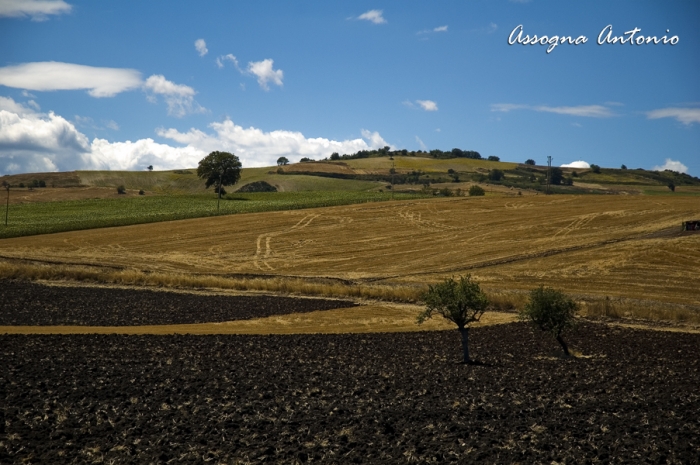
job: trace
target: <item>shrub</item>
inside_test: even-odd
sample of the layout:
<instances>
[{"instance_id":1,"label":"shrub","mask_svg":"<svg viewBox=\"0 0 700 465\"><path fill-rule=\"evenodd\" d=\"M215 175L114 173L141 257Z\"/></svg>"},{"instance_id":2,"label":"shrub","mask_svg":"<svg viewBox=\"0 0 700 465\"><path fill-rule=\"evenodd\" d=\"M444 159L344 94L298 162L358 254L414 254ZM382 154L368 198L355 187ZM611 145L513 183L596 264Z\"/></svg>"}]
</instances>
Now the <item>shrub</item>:
<instances>
[{"instance_id":1,"label":"shrub","mask_svg":"<svg viewBox=\"0 0 700 465\"><path fill-rule=\"evenodd\" d=\"M600 166L595 164L591 164L590 167L593 173L599 174L601 171L601 170Z\"/></svg>"},{"instance_id":2,"label":"shrub","mask_svg":"<svg viewBox=\"0 0 700 465\"><path fill-rule=\"evenodd\" d=\"M675 192L675 188L676 188L675 184L673 182L669 182L667 185L668 188L673 192Z\"/></svg>"},{"instance_id":3,"label":"shrub","mask_svg":"<svg viewBox=\"0 0 700 465\"><path fill-rule=\"evenodd\" d=\"M24 183L19 183L18 187L23 188L25 187Z\"/></svg>"},{"instance_id":4,"label":"shrub","mask_svg":"<svg viewBox=\"0 0 700 465\"><path fill-rule=\"evenodd\" d=\"M442 196L448 197L453 196L453 192L448 188L447 187L440 189L439 194Z\"/></svg>"},{"instance_id":5,"label":"shrub","mask_svg":"<svg viewBox=\"0 0 700 465\"><path fill-rule=\"evenodd\" d=\"M570 355L567 344L562 337L562 333L566 330L575 327L575 314L577 310L577 306L574 301L561 291L541 286L530 292L529 300L519 315L519 318L524 321L529 321L543 331L551 333L560 344L566 356Z\"/></svg>"},{"instance_id":6,"label":"shrub","mask_svg":"<svg viewBox=\"0 0 700 465\"><path fill-rule=\"evenodd\" d=\"M142 196L145 195L145 191L142 189L140 189L138 194Z\"/></svg>"},{"instance_id":7,"label":"shrub","mask_svg":"<svg viewBox=\"0 0 700 465\"><path fill-rule=\"evenodd\" d=\"M120 194L126 194L126 190L124 185L119 185L117 188L117 193Z\"/></svg>"},{"instance_id":8,"label":"shrub","mask_svg":"<svg viewBox=\"0 0 700 465\"><path fill-rule=\"evenodd\" d=\"M627 170L627 166L624 164L622 164L621 167L622 170Z\"/></svg>"},{"instance_id":9,"label":"shrub","mask_svg":"<svg viewBox=\"0 0 700 465\"><path fill-rule=\"evenodd\" d=\"M38 187L43 188L47 187L46 186L46 184L44 180L40 180L38 184Z\"/></svg>"},{"instance_id":10,"label":"shrub","mask_svg":"<svg viewBox=\"0 0 700 465\"><path fill-rule=\"evenodd\" d=\"M469 196L483 196L486 194L485 193L484 189L477 185L472 185L469 190Z\"/></svg>"},{"instance_id":11,"label":"shrub","mask_svg":"<svg viewBox=\"0 0 700 465\"><path fill-rule=\"evenodd\" d=\"M500 157L491 155L493 156L491 156L488 157L488 161L493 161L498 162L500 161Z\"/></svg>"},{"instance_id":12,"label":"shrub","mask_svg":"<svg viewBox=\"0 0 700 465\"><path fill-rule=\"evenodd\" d=\"M420 313L416 323L421 324L427 319L431 318L435 313L456 324L461 335L463 352L463 362L469 364L473 363L469 355L468 342L468 332L470 324L479 320L489 304L487 297L476 282L471 280L471 275L460 277L458 282L452 277L442 282L428 288L421 298L426 303L426 309Z\"/></svg>"}]
</instances>

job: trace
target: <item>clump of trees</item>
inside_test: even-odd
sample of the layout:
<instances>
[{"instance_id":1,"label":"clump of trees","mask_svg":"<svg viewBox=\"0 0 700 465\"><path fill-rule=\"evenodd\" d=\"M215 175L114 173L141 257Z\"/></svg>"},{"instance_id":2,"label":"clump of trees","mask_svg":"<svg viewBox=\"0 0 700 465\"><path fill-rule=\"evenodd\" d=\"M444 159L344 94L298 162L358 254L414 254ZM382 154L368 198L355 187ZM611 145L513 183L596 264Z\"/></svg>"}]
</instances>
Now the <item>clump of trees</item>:
<instances>
[{"instance_id":1,"label":"clump of trees","mask_svg":"<svg viewBox=\"0 0 700 465\"><path fill-rule=\"evenodd\" d=\"M278 166L284 166L289 164L289 161L287 157L282 156L278 158L277 163Z\"/></svg>"},{"instance_id":2,"label":"clump of trees","mask_svg":"<svg viewBox=\"0 0 700 465\"><path fill-rule=\"evenodd\" d=\"M197 170L197 176L205 180L205 186L207 189L214 184L219 200L225 192L223 186L235 185L240 180L241 164L237 156L227 152L214 151L200 161Z\"/></svg>"},{"instance_id":3,"label":"clump of trees","mask_svg":"<svg viewBox=\"0 0 700 465\"><path fill-rule=\"evenodd\" d=\"M470 358L469 349L469 324L479 321L489 304L488 300L478 283L472 280L470 275L460 277L458 281L451 277L435 285L430 285L427 291L423 294L422 299L426 305L426 310L419 314L417 322L421 324L436 314L456 324L461 335L463 354L463 363L468 364L476 363Z\"/></svg>"},{"instance_id":4,"label":"clump of trees","mask_svg":"<svg viewBox=\"0 0 700 465\"><path fill-rule=\"evenodd\" d=\"M575 316L577 309L576 303L569 297L561 291L543 286L531 291L529 299L524 308L519 314L519 318L523 321L528 321L540 329L553 335L562 348L566 356L570 355L568 346L562 336L565 331L575 327L576 323Z\"/></svg>"},{"instance_id":5,"label":"clump of trees","mask_svg":"<svg viewBox=\"0 0 700 465\"><path fill-rule=\"evenodd\" d=\"M491 156L488 157L488 161L493 161L498 162L500 161L500 157L491 155L493 156Z\"/></svg>"}]
</instances>

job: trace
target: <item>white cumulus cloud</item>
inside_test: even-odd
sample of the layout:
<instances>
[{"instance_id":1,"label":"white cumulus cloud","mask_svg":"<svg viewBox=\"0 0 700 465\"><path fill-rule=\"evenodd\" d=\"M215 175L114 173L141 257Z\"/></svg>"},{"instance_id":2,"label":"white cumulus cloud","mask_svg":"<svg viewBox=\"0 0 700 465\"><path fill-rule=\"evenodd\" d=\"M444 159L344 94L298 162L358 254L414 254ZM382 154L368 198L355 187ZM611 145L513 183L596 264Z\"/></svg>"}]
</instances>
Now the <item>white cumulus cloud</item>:
<instances>
[{"instance_id":1,"label":"white cumulus cloud","mask_svg":"<svg viewBox=\"0 0 700 465\"><path fill-rule=\"evenodd\" d=\"M283 84L283 70L274 70L273 67L274 61L271 59L266 59L258 62L249 62L248 65L247 71L256 76L259 84L264 90L269 90L268 81L281 87Z\"/></svg>"},{"instance_id":2,"label":"white cumulus cloud","mask_svg":"<svg viewBox=\"0 0 700 465\"><path fill-rule=\"evenodd\" d=\"M18 114L19 115L30 115L35 113L35 110L38 111L40 107L32 99L27 102L28 107L19 102L15 102L12 98L0 96L0 110L5 110L9 112Z\"/></svg>"},{"instance_id":3,"label":"white cumulus cloud","mask_svg":"<svg viewBox=\"0 0 700 465\"><path fill-rule=\"evenodd\" d=\"M672 107L670 108L666 108L650 111L646 113L648 119L670 118L674 118L686 125L689 125L693 123L700 123L700 108L676 108Z\"/></svg>"},{"instance_id":4,"label":"white cumulus cloud","mask_svg":"<svg viewBox=\"0 0 700 465\"><path fill-rule=\"evenodd\" d=\"M361 130L361 138L338 141L321 137L315 138L306 137L300 132L281 130L266 132L255 127L244 128L235 124L230 119L209 124L210 132L193 128L186 132L162 128L155 130L158 136L170 140L173 144L157 142L150 138L133 141L109 141L103 138L94 138L91 143L71 122L56 114L26 114L0 109L0 174L30 172L65 171L81 169L102 169L121 170L142 169L151 164L157 169L173 169L197 166L198 162L207 154L216 150L224 150L237 154L245 167L274 166L279 156L285 156L293 161L306 157L318 159L327 157L334 152L348 154L363 150L390 146L377 131ZM0 105L24 112L26 108L13 101L1 100ZM84 117L76 117L76 121L90 125L94 121Z\"/></svg>"},{"instance_id":5,"label":"white cumulus cloud","mask_svg":"<svg viewBox=\"0 0 700 465\"><path fill-rule=\"evenodd\" d=\"M200 38L195 41L194 44L199 56L205 56L208 52L208 51L205 40Z\"/></svg>"},{"instance_id":6,"label":"white cumulus cloud","mask_svg":"<svg viewBox=\"0 0 700 465\"><path fill-rule=\"evenodd\" d=\"M209 133L193 128L186 132L181 132L175 129L160 129L156 131L159 136L208 153L215 150L225 150L236 154L240 159L244 167L272 166L280 156L285 156L292 161L298 161L302 156L316 159L327 157L334 152L348 154L372 148L378 148L389 145L377 132L362 130L363 139L337 141L325 138L308 138L299 132L280 130L266 132L254 127L244 128L227 119L222 122L216 122L208 125L215 133Z\"/></svg>"},{"instance_id":7,"label":"white cumulus cloud","mask_svg":"<svg viewBox=\"0 0 700 465\"><path fill-rule=\"evenodd\" d=\"M35 21L43 21L48 19L48 15L57 15L65 13L69 13L72 9L71 5L62 0L2 0L0 3L0 17L29 17Z\"/></svg>"},{"instance_id":8,"label":"white cumulus cloud","mask_svg":"<svg viewBox=\"0 0 700 465\"><path fill-rule=\"evenodd\" d=\"M438 109L436 102L429 100L417 100L416 102L426 111L437 111Z\"/></svg>"},{"instance_id":9,"label":"white cumulus cloud","mask_svg":"<svg viewBox=\"0 0 700 465\"><path fill-rule=\"evenodd\" d=\"M567 164L563 164L559 167L566 168L577 168L586 169L590 168L590 164L587 162L582 160L578 160Z\"/></svg>"},{"instance_id":10,"label":"white cumulus cloud","mask_svg":"<svg viewBox=\"0 0 700 465\"><path fill-rule=\"evenodd\" d=\"M76 169L76 165L87 167L96 168L91 159L88 139L76 129L74 125L60 116L51 113L47 115L27 114L20 114L2 109L0 113L0 172L4 173L25 172L41 172Z\"/></svg>"},{"instance_id":11,"label":"white cumulus cloud","mask_svg":"<svg viewBox=\"0 0 700 465\"><path fill-rule=\"evenodd\" d=\"M664 165L659 166L655 166L651 169L654 171L659 171L670 170L675 171L679 173L687 173L688 167L679 161L676 161L666 157Z\"/></svg>"},{"instance_id":12,"label":"white cumulus cloud","mask_svg":"<svg viewBox=\"0 0 700 465\"><path fill-rule=\"evenodd\" d=\"M387 22L382 15L384 10L370 10L360 15L357 19L370 21L375 24L382 24Z\"/></svg>"},{"instance_id":13,"label":"white cumulus cloud","mask_svg":"<svg viewBox=\"0 0 700 465\"><path fill-rule=\"evenodd\" d=\"M168 80L162 75L152 75L144 83L143 88L154 95L162 95L168 107L168 114L178 117L181 117L189 113L199 113L207 111L194 101L195 90L189 86L176 84Z\"/></svg>"}]
</instances>

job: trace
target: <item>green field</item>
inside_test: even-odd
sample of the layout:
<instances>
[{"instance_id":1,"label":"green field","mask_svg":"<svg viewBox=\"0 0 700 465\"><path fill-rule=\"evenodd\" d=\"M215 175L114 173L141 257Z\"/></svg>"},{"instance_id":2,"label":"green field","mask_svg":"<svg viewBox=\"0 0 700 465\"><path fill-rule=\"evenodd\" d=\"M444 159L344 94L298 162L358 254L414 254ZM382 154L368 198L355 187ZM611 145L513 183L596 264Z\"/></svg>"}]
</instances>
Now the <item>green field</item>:
<instances>
[{"instance_id":1,"label":"green field","mask_svg":"<svg viewBox=\"0 0 700 465\"><path fill-rule=\"evenodd\" d=\"M217 213L217 199L212 193L205 195L171 195L117 198L113 199L93 199L74 201L33 203L10 205L8 226L0 225L0 238L6 238L67 231L157 222L209 216L322 207L391 200L392 193L345 191L315 191L313 192L293 192L229 194L220 203L220 209ZM415 194L395 193L394 200L414 199L420 196Z\"/></svg>"}]
</instances>

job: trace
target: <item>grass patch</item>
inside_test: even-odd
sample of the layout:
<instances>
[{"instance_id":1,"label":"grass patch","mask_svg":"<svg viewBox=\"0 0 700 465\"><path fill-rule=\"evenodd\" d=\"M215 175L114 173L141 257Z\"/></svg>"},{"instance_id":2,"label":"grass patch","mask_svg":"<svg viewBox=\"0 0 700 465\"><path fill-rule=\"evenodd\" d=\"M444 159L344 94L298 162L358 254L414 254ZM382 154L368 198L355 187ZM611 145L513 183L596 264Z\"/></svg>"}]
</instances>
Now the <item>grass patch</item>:
<instances>
[{"instance_id":1,"label":"grass patch","mask_svg":"<svg viewBox=\"0 0 700 465\"><path fill-rule=\"evenodd\" d=\"M220 202L220 211L217 213L217 201L214 195L187 195L153 196L107 199L98 199L13 205L10 209L8 227L0 226L0 238L7 238L79 230L158 222L210 216L285 210L334 206L368 202L387 201L392 199L391 193L346 191L316 191L314 192L236 193ZM416 199L416 194L398 194L393 195L393 200Z\"/></svg>"}]
</instances>

